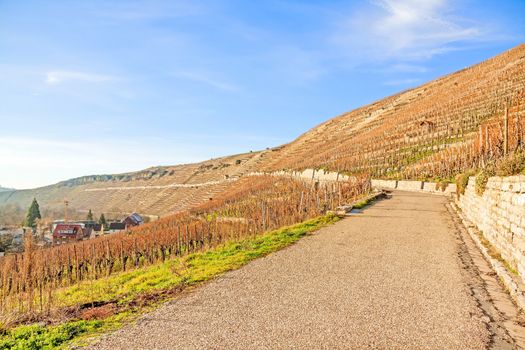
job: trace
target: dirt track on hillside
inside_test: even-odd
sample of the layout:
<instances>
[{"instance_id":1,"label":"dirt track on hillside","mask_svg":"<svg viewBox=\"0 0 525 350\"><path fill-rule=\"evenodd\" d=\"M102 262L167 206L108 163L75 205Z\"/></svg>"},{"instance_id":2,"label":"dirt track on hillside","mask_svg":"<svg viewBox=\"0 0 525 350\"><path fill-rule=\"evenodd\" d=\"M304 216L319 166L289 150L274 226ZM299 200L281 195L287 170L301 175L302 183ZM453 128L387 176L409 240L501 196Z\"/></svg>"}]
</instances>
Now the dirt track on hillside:
<instances>
[{"instance_id":1,"label":"dirt track on hillside","mask_svg":"<svg viewBox=\"0 0 525 350\"><path fill-rule=\"evenodd\" d=\"M303 239L293 246L251 263L190 292L139 319L136 323L103 338L92 348L101 349L259 349L293 348L298 349L359 349L364 348L387 349L483 349L488 347L513 348L512 340L495 322L494 317L478 306L491 302L472 292L483 288L476 268L464 264L464 244L446 207L444 197L402 192L395 192L393 198L380 201L369 208Z\"/></svg>"}]
</instances>

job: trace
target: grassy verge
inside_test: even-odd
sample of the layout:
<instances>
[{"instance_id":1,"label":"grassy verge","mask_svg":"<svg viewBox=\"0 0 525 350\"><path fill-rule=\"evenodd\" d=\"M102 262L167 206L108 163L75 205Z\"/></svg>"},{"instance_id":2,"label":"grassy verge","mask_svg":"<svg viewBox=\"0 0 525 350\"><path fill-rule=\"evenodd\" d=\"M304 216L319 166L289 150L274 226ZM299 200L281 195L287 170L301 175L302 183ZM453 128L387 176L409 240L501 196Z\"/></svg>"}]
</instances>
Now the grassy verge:
<instances>
[{"instance_id":1,"label":"grassy verge","mask_svg":"<svg viewBox=\"0 0 525 350\"><path fill-rule=\"evenodd\" d=\"M203 252L196 253L145 268L118 274L99 280L83 283L57 291L55 297L65 309L81 305L88 306L66 322L58 325L46 325L42 324L23 326L4 331L0 338L0 349L50 349L75 344L82 344L87 338L116 328L172 297L186 287L195 285L231 270L237 269L252 260L276 251L292 244L308 233L339 220L336 216L327 215L240 241L233 241Z\"/></svg>"},{"instance_id":2,"label":"grassy verge","mask_svg":"<svg viewBox=\"0 0 525 350\"><path fill-rule=\"evenodd\" d=\"M500 253L497 248L496 248L484 237L482 233L477 233L478 236L482 244L487 250L488 254L494 259L499 261L504 265L507 270L516 276L520 276L517 270L512 266L510 264L507 260L504 259Z\"/></svg>"},{"instance_id":3,"label":"grassy verge","mask_svg":"<svg viewBox=\"0 0 525 350\"><path fill-rule=\"evenodd\" d=\"M375 197L368 197L358 202L351 207L354 209L362 209L373 202L378 198Z\"/></svg>"}]
</instances>

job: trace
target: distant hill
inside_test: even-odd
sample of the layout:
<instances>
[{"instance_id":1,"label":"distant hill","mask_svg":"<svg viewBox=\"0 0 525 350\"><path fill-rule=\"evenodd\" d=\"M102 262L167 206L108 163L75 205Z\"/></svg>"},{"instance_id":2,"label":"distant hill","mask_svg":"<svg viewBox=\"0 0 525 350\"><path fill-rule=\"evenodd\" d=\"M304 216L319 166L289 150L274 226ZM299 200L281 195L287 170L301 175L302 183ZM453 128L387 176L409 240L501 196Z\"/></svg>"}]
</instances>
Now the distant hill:
<instances>
[{"instance_id":1,"label":"distant hill","mask_svg":"<svg viewBox=\"0 0 525 350\"><path fill-rule=\"evenodd\" d=\"M432 178L451 179L456 174L502 155L502 117L508 109L510 135L509 146L513 149L525 139L525 46L522 44L489 60L333 118L308 131L290 143L274 149L214 159L202 163L149 168L141 171L123 174L86 176L31 190L0 191L0 207L11 204L26 208L34 196L43 208L60 209L67 198L72 208L82 211L92 210L96 213L125 213L133 211L153 215L162 215L186 209L206 201L225 190L232 181L250 172L314 168L343 172L349 174L365 172L377 177L388 178Z\"/></svg>"},{"instance_id":2,"label":"distant hill","mask_svg":"<svg viewBox=\"0 0 525 350\"><path fill-rule=\"evenodd\" d=\"M207 200L223 190L233 181L245 174L256 170L260 161L268 151L235 155L214 159L200 163L171 166L154 167L140 171L120 174L106 175L90 175L63 181L53 185L32 189L9 191L0 191L0 209L8 205L24 208L28 207L33 198L37 198L41 208L63 212L65 199L69 202L70 214L74 217L76 212L83 213L90 209L97 215L104 212L107 218L113 216L118 217L123 214L135 211L152 216L162 215L186 209ZM80 217L86 215L76 213Z\"/></svg>"},{"instance_id":3,"label":"distant hill","mask_svg":"<svg viewBox=\"0 0 525 350\"><path fill-rule=\"evenodd\" d=\"M9 192L14 191L16 190L12 188L8 188L0 186L0 192Z\"/></svg>"}]
</instances>

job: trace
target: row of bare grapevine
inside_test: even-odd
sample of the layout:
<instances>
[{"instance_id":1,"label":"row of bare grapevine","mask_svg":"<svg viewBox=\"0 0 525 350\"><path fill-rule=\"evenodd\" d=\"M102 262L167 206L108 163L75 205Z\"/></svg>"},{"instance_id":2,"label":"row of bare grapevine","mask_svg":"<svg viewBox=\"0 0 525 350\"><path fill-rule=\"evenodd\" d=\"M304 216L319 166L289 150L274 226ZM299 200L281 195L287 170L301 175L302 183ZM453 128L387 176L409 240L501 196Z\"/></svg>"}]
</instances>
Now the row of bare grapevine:
<instances>
[{"instance_id":1,"label":"row of bare grapevine","mask_svg":"<svg viewBox=\"0 0 525 350\"><path fill-rule=\"evenodd\" d=\"M483 159L502 156L502 121L507 107L509 119L509 152L520 146L523 139L523 119L525 95L525 44L502 55L460 72L429 83L419 88L390 97L328 121L280 150L265 166L265 171L314 168L326 168L332 171L351 173L367 172L376 177L391 177L410 178L431 177L450 178L455 174L466 169L479 167ZM480 134L489 135L481 152L479 146L471 147L479 139Z\"/></svg>"},{"instance_id":2,"label":"row of bare grapevine","mask_svg":"<svg viewBox=\"0 0 525 350\"><path fill-rule=\"evenodd\" d=\"M86 241L43 249L34 249L29 242L24 253L4 257L0 262L0 315L12 317L39 317L49 312L57 304L53 297L53 291L84 281L93 280L119 272L151 265L175 257L213 247L226 241L241 239L284 226L294 224L325 213L329 209L355 198L369 189L369 181L366 177L357 178L347 183L317 184L270 176L251 176L232 183L228 191L208 202L189 211L168 217L134 228L127 232L117 233Z\"/></svg>"},{"instance_id":3,"label":"row of bare grapevine","mask_svg":"<svg viewBox=\"0 0 525 350\"><path fill-rule=\"evenodd\" d=\"M445 148L429 157L423 162L404 170L406 178L417 174L421 176L436 173L442 174L449 178L460 172L483 168L488 164L493 163L509 154L525 149L525 90L518 96L508 103L506 112L505 110L479 124L477 132L473 134L470 140L454 147Z\"/></svg>"}]
</instances>

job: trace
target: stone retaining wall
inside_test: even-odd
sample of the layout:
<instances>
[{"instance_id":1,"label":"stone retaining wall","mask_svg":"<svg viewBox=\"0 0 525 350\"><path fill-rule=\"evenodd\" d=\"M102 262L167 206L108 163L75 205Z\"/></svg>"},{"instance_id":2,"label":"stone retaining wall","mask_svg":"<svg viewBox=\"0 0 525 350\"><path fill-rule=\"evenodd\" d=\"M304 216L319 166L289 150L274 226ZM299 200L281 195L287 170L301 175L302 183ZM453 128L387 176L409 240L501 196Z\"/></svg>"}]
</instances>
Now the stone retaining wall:
<instances>
[{"instance_id":1,"label":"stone retaining wall","mask_svg":"<svg viewBox=\"0 0 525 350\"><path fill-rule=\"evenodd\" d=\"M402 180L404 181L399 181L398 180L396 189L407 191L419 191L423 190L423 182L421 181L412 181Z\"/></svg>"},{"instance_id":2,"label":"stone retaining wall","mask_svg":"<svg viewBox=\"0 0 525 350\"><path fill-rule=\"evenodd\" d=\"M484 236L501 254L511 267L518 271L521 279L525 283L525 176L513 176L504 178L498 177L491 177L482 196L477 195L475 189L475 177L470 178L464 194L456 201L465 218L477 226Z\"/></svg>"},{"instance_id":3,"label":"stone retaining wall","mask_svg":"<svg viewBox=\"0 0 525 350\"><path fill-rule=\"evenodd\" d=\"M389 189L393 189L397 188L397 185L398 181L396 180L386 180L376 179L372 179L371 181L371 185L373 188L377 188L382 189L382 188Z\"/></svg>"},{"instance_id":4,"label":"stone retaining wall","mask_svg":"<svg viewBox=\"0 0 525 350\"><path fill-rule=\"evenodd\" d=\"M429 182L405 180L393 180L371 179L371 187L378 189L395 189L407 191L418 191L430 193L449 195L456 192L456 184L448 184L445 189L433 182ZM352 177L335 172L330 172L323 170L307 169L301 172L299 171L278 171L270 173L271 175L289 177L315 181L326 182L349 181ZM252 173L248 175L261 175L264 173Z\"/></svg>"},{"instance_id":5,"label":"stone retaining wall","mask_svg":"<svg viewBox=\"0 0 525 350\"><path fill-rule=\"evenodd\" d=\"M426 192L431 193L449 195L456 192L456 184L447 184L445 188L438 184L434 182L415 181L407 180L384 180L372 179L372 187L377 188L392 189L396 189L406 191Z\"/></svg>"},{"instance_id":6,"label":"stone retaining wall","mask_svg":"<svg viewBox=\"0 0 525 350\"><path fill-rule=\"evenodd\" d=\"M301 172L299 171L278 171L271 174L281 176L290 176L294 178L299 178L307 180L320 181L327 181L331 182L338 181L347 181L351 178L346 175L340 174L336 172L330 172L323 170L307 169Z\"/></svg>"},{"instance_id":7,"label":"stone retaining wall","mask_svg":"<svg viewBox=\"0 0 525 350\"><path fill-rule=\"evenodd\" d=\"M372 187L378 189L397 189L403 191L413 191L449 195L456 192L456 184L449 184L444 188L434 182L403 180L390 180L372 179L371 182ZM283 176L307 180L324 182L345 181L350 180L350 176L323 170L307 169L303 171L275 171L269 174L276 176ZM248 175L261 175L264 173L252 173Z\"/></svg>"}]
</instances>

